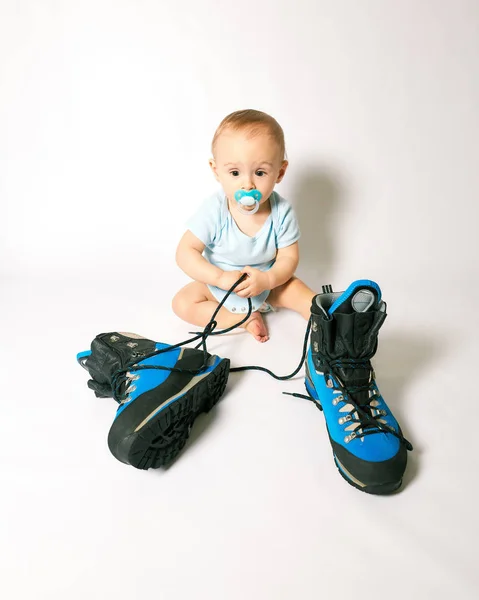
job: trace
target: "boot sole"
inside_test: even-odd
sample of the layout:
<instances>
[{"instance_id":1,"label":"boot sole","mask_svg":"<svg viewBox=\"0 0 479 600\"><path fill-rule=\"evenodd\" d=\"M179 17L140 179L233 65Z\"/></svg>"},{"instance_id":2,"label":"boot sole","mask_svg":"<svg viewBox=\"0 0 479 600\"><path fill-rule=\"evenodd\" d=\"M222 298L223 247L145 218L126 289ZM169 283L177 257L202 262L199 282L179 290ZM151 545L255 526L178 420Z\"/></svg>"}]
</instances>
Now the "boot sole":
<instances>
[{"instance_id":1,"label":"boot sole","mask_svg":"<svg viewBox=\"0 0 479 600\"><path fill-rule=\"evenodd\" d=\"M363 492L375 495L387 495L395 492L402 486L402 479L397 482L387 483L379 485L367 485L356 479L353 475L349 474L343 470L337 457L333 450L333 456L337 469L345 481L355 488ZM324 412L317 393L312 383L306 378L305 381L305 387L308 393L313 399L318 409L322 412ZM326 422L326 427L331 444L331 439Z\"/></svg>"},{"instance_id":2,"label":"boot sole","mask_svg":"<svg viewBox=\"0 0 479 600\"><path fill-rule=\"evenodd\" d=\"M215 369L182 396L169 403L165 400L165 406L138 431L120 439L115 431L115 422L111 427L108 438L108 443L111 453L121 462L143 470L165 466L172 462L184 447L189 437L194 422L201 413L207 413L217 404L224 392L228 379L230 363L229 359L222 359ZM172 437L171 428L177 428L172 440L167 439ZM135 401L141 401L141 397Z\"/></svg>"}]
</instances>

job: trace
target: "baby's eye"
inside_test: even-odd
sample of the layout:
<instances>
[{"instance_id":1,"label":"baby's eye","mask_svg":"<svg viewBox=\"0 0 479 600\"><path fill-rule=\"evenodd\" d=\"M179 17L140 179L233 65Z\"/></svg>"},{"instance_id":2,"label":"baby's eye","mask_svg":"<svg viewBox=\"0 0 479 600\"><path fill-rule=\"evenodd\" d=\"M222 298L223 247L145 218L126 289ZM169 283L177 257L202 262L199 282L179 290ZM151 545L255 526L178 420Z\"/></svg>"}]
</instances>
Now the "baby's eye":
<instances>
[{"instance_id":1,"label":"baby's eye","mask_svg":"<svg viewBox=\"0 0 479 600\"><path fill-rule=\"evenodd\" d=\"M233 170L229 173L234 177L238 177L239 175L239 171L237 170Z\"/></svg>"},{"instance_id":2,"label":"baby's eye","mask_svg":"<svg viewBox=\"0 0 479 600\"><path fill-rule=\"evenodd\" d=\"M258 170L257 172L256 170L256 175L260 177L264 176L265 174L266 176L266 172L262 170Z\"/></svg>"}]
</instances>

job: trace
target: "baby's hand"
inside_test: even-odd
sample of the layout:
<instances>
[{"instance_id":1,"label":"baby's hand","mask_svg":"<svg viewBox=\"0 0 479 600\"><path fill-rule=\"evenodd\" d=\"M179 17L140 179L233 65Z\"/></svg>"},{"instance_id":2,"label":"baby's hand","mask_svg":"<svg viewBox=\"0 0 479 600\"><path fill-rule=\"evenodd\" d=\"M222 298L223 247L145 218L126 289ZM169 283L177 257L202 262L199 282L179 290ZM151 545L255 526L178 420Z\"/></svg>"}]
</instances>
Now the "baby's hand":
<instances>
[{"instance_id":1,"label":"baby's hand","mask_svg":"<svg viewBox=\"0 0 479 600\"><path fill-rule=\"evenodd\" d=\"M223 290L228 291L238 280L242 275L241 271L234 270L236 271L224 271L218 282L217 287ZM236 288L235 291L236 292L238 288Z\"/></svg>"},{"instance_id":2,"label":"baby's hand","mask_svg":"<svg viewBox=\"0 0 479 600\"><path fill-rule=\"evenodd\" d=\"M246 280L240 284L235 290L238 296L245 298L257 296L267 289L270 289L269 277L267 273L255 268L247 266L242 270L242 274L246 273L248 276Z\"/></svg>"}]
</instances>

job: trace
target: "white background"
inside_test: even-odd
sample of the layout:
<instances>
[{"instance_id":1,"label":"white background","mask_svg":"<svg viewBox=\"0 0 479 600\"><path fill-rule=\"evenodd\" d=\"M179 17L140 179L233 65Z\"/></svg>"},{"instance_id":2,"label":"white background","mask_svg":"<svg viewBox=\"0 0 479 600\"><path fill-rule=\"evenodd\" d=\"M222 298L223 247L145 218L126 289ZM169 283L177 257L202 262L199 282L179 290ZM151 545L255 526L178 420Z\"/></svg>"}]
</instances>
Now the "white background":
<instances>
[{"instance_id":1,"label":"white background","mask_svg":"<svg viewBox=\"0 0 479 600\"><path fill-rule=\"evenodd\" d=\"M0 366L2 393L0 424L0 592L5 599L236 599L478 598L477 539L479 532L477 435L479 152L479 6L476 0L256 1L81 0L77 1L0 0ZM413 445L402 493L384 498L362 494L345 483L335 469L321 413L310 403L281 394L285 391L303 392L301 377L284 384L259 373L231 374L225 398L211 415L200 418L185 452L169 470L141 472L117 462L108 452L106 437L115 412L113 401L95 398L74 358L100 331L133 331L159 341L178 342L191 330L170 312L171 297L189 279L175 266L174 252L186 218L216 186L207 165L213 131L227 112L250 106L275 115L285 130L290 169L278 190L294 204L302 227L300 275L314 288L330 283L339 291L362 276L379 282L389 309L375 364L380 387ZM279 312L268 319L272 340L262 346L243 332L212 340L209 348L236 364L263 364L282 374L291 372L299 360L305 324L296 313Z\"/></svg>"}]
</instances>

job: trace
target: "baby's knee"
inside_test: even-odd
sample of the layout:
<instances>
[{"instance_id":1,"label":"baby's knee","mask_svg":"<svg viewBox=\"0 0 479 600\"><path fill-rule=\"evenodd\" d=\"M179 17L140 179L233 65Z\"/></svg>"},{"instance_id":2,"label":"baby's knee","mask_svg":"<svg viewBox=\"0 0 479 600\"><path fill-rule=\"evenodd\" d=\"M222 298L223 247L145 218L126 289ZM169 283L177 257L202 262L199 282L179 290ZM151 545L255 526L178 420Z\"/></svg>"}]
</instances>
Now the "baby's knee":
<instances>
[{"instance_id":1,"label":"baby's knee","mask_svg":"<svg viewBox=\"0 0 479 600\"><path fill-rule=\"evenodd\" d=\"M180 318L184 318L185 314L186 314L191 303L184 292L184 290L180 290L173 298L171 304L173 312Z\"/></svg>"}]
</instances>

